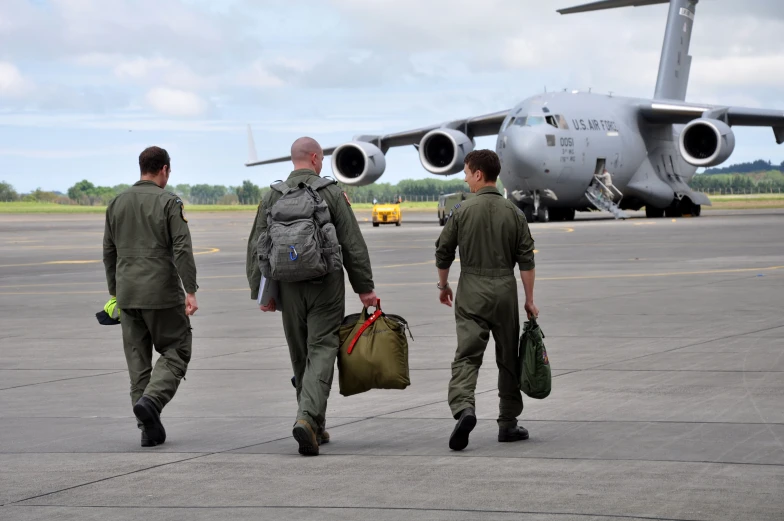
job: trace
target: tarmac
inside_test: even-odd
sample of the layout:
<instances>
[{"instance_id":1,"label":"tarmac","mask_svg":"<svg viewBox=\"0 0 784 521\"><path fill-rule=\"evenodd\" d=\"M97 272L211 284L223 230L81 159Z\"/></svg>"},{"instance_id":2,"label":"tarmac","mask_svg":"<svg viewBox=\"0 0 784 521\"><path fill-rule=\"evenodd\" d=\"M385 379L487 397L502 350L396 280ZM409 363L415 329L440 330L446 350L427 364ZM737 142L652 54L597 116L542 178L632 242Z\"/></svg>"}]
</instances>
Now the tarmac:
<instances>
[{"instance_id":1,"label":"tarmac","mask_svg":"<svg viewBox=\"0 0 784 521\"><path fill-rule=\"evenodd\" d=\"M94 317L108 298L101 256L103 215L1 215L0 227L0 519L117 520L143 519L430 520L779 520L784 517L784 211L704 211L700 218L615 220L595 213L568 223L531 223L537 250L536 302L554 377L552 394L543 400L525 398L520 423L530 431L529 441L497 443L497 375L491 338L477 386L478 423L464 452L450 452L447 441L454 424L446 400L456 342L453 309L439 304L433 246L441 230L433 212L405 212L402 226L371 227L362 211L357 215L370 250L382 310L403 316L411 323L409 389L375 390L348 398L339 395L337 368L326 423L332 439L316 458L301 457L290 432L297 412L291 367L279 313L261 313L251 299L245 275L245 251L253 213L193 213L189 215L199 273L198 312L193 318L193 358L184 382L162 416L168 434L165 445L143 449L133 416L119 326L100 326ZM361 304L348 286L346 314L361 311ZM455 263L449 281L458 283L459 263Z\"/></svg>"}]
</instances>

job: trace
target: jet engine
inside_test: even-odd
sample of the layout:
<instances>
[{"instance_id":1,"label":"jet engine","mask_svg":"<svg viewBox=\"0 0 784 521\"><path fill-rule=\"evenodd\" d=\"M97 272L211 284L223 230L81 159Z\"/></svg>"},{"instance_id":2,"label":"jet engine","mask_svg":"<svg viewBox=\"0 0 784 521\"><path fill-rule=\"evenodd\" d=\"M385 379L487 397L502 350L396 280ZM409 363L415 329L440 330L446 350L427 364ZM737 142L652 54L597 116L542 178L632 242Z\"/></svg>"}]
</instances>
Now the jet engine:
<instances>
[{"instance_id":1,"label":"jet engine","mask_svg":"<svg viewBox=\"0 0 784 521\"><path fill-rule=\"evenodd\" d=\"M724 162L732 154L735 144L734 133L728 125L721 121L713 119L701 118L689 122L682 130L679 139L681 153L685 161L694 166L703 167L715 166Z\"/></svg>"},{"instance_id":2,"label":"jet engine","mask_svg":"<svg viewBox=\"0 0 784 521\"><path fill-rule=\"evenodd\" d=\"M450 128L439 128L428 132L422 139L419 146L420 161L425 169L432 174L443 175L449 175L457 173L463 170L464 166L463 162L466 155L473 150L475 144L470 138L461 132Z\"/></svg>"},{"instance_id":3,"label":"jet engine","mask_svg":"<svg viewBox=\"0 0 784 521\"><path fill-rule=\"evenodd\" d=\"M384 153L377 147L369 142L353 141L339 146L334 151L332 155L332 170L337 180L345 184L355 186L363 186L371 184L378 180L385 171L386 163Z\"/></svg>"}]
</instances>

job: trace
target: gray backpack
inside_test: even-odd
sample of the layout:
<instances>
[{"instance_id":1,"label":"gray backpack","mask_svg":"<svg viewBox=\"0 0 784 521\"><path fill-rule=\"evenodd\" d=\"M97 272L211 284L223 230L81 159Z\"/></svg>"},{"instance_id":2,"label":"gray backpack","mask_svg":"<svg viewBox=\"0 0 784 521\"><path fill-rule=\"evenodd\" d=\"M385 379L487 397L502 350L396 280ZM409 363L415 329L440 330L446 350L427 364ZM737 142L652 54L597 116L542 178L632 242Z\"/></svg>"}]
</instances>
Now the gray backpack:
<instances>
[{"instance_id":1,"label":"gray backpack","mask_svg":"<svg viewBox=\"0 0 784 521\"><path fill-rule=\"evenodd\" d=\"M320 178L309 184L301 182L293 189L283 182L274 183L271 188L283 194L267 211L267 230L259 236L257 247L260 270L265 278L279 281L294 282L314 279L343 268L341 249L326 201L319 195L319 190L337 182L331 179Z\"/></svg>"}]
</instances>

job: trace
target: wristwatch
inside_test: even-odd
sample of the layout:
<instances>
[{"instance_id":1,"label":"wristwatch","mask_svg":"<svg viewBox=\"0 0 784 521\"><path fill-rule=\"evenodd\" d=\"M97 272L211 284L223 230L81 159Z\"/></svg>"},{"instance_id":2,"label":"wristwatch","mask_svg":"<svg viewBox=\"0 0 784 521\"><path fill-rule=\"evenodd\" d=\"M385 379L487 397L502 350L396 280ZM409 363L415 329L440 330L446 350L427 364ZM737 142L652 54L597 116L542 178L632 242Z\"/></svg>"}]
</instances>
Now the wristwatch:
<instances>
[{"instance_id":1,"label":"wristwatch","mask_svg":"<svg viewBox=\"0 0 784 521\"><path fill-rule=\"evenodd\" d=\"M443 290L449 287L449 282L447 281L445 285L443 287L440 285L440 281L438 282L437 283L437 287L439 290Z\"/></svg>"}]
</instances>

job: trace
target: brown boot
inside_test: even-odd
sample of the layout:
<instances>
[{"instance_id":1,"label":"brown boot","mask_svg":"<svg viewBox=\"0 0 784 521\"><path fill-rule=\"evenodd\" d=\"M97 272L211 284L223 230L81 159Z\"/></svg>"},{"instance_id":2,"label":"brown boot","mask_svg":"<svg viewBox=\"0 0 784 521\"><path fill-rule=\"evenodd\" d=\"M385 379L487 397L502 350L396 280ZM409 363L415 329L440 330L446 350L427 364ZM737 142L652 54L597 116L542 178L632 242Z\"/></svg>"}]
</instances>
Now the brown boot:
<instances>
[{"instance_id":1,"label":"brown boot","mask_svg":"<svg viewBox=\"0 0 784 521\"><path fill-rule=\"evenodd\" d=\"M321 432L321 433L318 437L318 443L319 445L323 445L329 443L330 439L330 437L329 433L325 430Z\"/></svg>"},{"instance_id":2,"label":"brown boot","mask_svg":"<svg viewBox=\"0 0 784 521\"><path fill-rule=\"evenodd\" d=\"M316 434L310 424L305 420L297 420L297 421L293 429L293 435L299 445L299 451L300 455L315 456L319 455L319 446Z\"/></svg>"}]
</instances>

